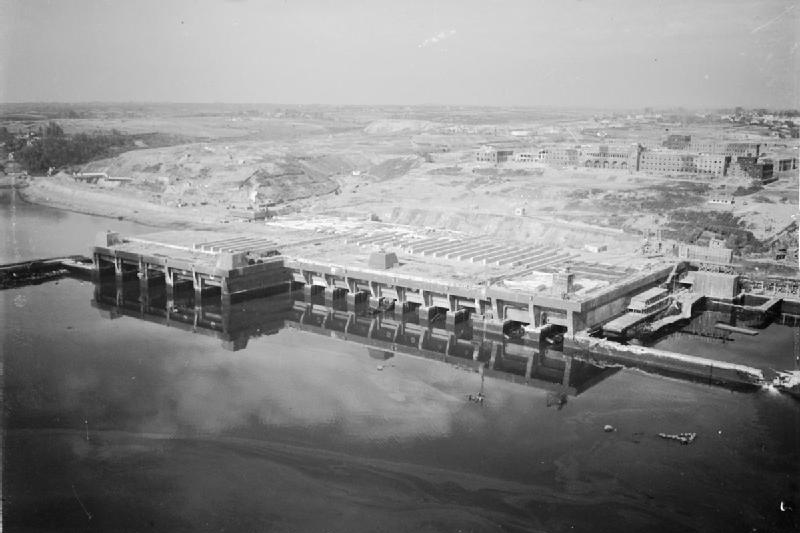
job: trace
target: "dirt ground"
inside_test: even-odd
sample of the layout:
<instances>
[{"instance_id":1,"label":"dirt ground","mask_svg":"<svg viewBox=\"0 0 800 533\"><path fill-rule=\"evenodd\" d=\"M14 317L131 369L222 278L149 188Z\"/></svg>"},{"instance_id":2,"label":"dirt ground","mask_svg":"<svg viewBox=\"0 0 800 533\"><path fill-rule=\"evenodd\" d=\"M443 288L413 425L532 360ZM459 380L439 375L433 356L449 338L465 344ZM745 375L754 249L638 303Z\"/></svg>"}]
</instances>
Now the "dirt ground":
<instances>
[{"instance_id":1,"label":"dirt ground","mask_svg":"<svg viewBox=\"0 0 800 533\"><path fill-rule=\"evenodd\" d=\"M561 138L581 122L573 119L514 122L455 124L439 119L397 118L372 112L354 111L310 116L160 116L61 120L67 132L114 128L129 134L160 133L190 137L198 141L166 147L139 149L85 165L81 170L131 179L127 182L77 183L69 173L32 179L23 196L31 201L84 212L131 219L159 226L211 227L223 224L238 224L232 210L264 205L273 213L292 216L371 220L413 226L582 249L583 245L606 244L613 253L636 258L644 236L666 224L672 211L684 209L706 212L727 210L739 217L757 239L769 239L789 225L798 211L797 176L785 176L750 195L738 197L733 207L708 204L710 196L733 192L740 184L731 179L690 176L666 177L620 171L576 168L556 169L533 163L477 164L474 157L475 147L495 141L516 143L519 148ZM639 127L618 131L608 142L628 142L635 138L657 139L660 132ZM532 134L521 139L508 137L515 128Z\"/></svg>"}]
</instances>

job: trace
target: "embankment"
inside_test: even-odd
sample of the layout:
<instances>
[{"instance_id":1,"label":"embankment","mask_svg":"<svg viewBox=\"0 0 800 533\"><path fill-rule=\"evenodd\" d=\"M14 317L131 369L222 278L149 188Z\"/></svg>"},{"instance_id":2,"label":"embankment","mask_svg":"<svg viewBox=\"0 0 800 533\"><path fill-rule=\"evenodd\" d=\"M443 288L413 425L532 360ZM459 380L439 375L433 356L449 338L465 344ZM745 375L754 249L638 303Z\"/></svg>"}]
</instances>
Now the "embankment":
<instances>
[{"instance_id":1,"label":"embankment","mask_svg":"<svg viewBox=\"0 0 800 533\"><path fill-rule=\"evenodd\" d=\"M614 342L578 334L571 338L564 338L564 353L601 365L614 364L682 377L704 382L736 387L760 386L765 380L761 370L746 366L641 346L622 345Z\"/></svg>"}]
</instances>

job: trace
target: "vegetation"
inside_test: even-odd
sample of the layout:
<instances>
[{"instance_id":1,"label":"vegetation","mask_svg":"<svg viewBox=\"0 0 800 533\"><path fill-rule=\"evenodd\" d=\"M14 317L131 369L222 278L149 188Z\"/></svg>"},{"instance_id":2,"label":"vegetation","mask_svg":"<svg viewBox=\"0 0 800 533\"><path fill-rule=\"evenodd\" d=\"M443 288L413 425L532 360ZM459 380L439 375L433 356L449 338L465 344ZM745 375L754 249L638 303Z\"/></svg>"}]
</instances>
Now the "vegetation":
<instances>
[{"instance_id":1,"label":"vegetation","mask_svg":"<svg viewBox=\"0 0 800 533\"><path fill-rule=\"evenodd\" d=\"M739 217L729 212L684 210L676 210L670 214L669 229L665 232L667 237L686 242L693 243L705 232L712 232L726 241L726 247L733 249L735 253L742 255L767 251L769 247L764 243L755 238L752 232L747 229L744 221Z\"/></svg>"},{"instance_id":2,"label":"vegetation","mask_svg":"<svg viewBox=\"0 0 800 533\"><path fill-rule=\"evenodd\" d=\"M0 127L0 143L4 143L6 152L13 153L16 161L27 171L34 174L46 173L50 168L60 169L74 165L81 165L93 160L116 156L122 152L144 147L163 146L182 142L179 138L156 134L133 137L114 130L107 132L80 133L68 136L57 122L51 121L28 134L16 134L9 131L7 127ZM148 138L147 144L143 143L142 138Z\"/></svg>"}]
</instances>

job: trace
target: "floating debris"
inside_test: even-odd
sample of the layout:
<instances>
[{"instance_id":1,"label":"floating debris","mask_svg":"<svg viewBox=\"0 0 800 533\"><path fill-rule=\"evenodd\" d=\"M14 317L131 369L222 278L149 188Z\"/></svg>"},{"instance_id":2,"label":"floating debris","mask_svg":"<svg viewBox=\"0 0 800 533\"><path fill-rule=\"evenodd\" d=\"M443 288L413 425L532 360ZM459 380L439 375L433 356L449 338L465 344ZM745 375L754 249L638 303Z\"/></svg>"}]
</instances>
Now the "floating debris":
<instances>
[{"instance_id":1,"label":"floating debris","mask_svg":"<svg viewBox=\"0 0 800 533\"><path fill-rule=\"evenodd\" d=\"M697 437L697 433L689 432L684 432L686 433L672 434L659 433L658 436L662 438L672 440L676 440L680 442L684 445L692 443Z\"/></svg>"},{"instance_id":2,"label":"floating debris","mask_svg":"<svg viewBox=\"0 0 800 533\"><path fill-rule=\"evenodd\" d=\"M469 394L467 395L467 399L468 401L476 403L480 405L483 405L485 398L485 396L481 393L476 394L478 395Z\"/></svg>"},{"instance_id":3,"label":"floating debris","mask_svg":"<svg viewBox=\"0 0 800 533\"><path fill-rule=\"evenodd\" d=\"M606 424L603 429L606 432L612 432L616 431L616 427L615 429L612 425Z\"/></svg>"}]
</instances>

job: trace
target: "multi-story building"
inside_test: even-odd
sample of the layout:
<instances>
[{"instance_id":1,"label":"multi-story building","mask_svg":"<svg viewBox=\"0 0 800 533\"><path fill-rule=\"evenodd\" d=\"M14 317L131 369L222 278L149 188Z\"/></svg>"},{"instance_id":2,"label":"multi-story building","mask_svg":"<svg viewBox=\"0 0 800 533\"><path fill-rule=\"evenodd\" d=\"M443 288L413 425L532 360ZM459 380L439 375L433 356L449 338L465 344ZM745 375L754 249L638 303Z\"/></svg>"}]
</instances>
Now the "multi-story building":
<instances>
[{"instance_id":1,"label":"multi-story building","mask_svg":"<svg viewBox=\"0 0 800 533\"><path fill-rule=\"evenodd\" d=\"M639 147L637 145L627 146L597 145L593 146L582 147L580 156L581 158L581 165L588 168L601 168L625 170L632 172L637 170L638 154Z\"/></svg>"},{"instance_id":2,"label":"multi-story building","mask_svg":"<svg viewBox=\"0 0 800 533\"><path fill-rule=\"evenodd\" d=\"M642 150L639 157L639 171L664 174L669 173L695 173L697 169L694 155L673 150Z\"/></svg>"},{"instance_id":3,"label":"multi-story building","mask_svg":"<svg viewBox=\"0 0 800 533\"><path fill-rule=\"evenodd\" d=\"M777 179L774 175L773 170L773 162L751 156L742 156L736 158L731 167L730 175L734 177L739 177L748 178L759 181L763 183L768 183Z\"/></svg>"},{"instance_id":4,"label":"multi-story building","mask_svg":"<svg viewBox=\"0 0 800 533\"><path fill-rule=\"evenodd\" d=\"M578 166L580 163L580 147L571 147L553 146L543 148L538 151L538 159L552 166L560 167L573 166Z\"/></svg>"},{"instance_id":5,"label":"multi-story building","mask_svg":"<svg viewBox=\"0 0 800 533\"><path fill-rule=\"evenodd\" d=\"M758 157L763 151L763 146L761 143L739 142L732 142L708 140L692 140L687 147L690 152L705 154L722 154L736 157L741 156Z\"/></svg>"},{"instance_id":6,"label":"multi-story building","mask_svg":"<svg viewBox=\"0 0 800 533\"><path fill-rule=\"evenodd\" d=\"M499 148L492 146L486 145L483 146L475 152L475 158L476 162L482 162L496 164L507 162L512 157L514 152L512 149L503 148Z\"/></svg>"}]
</instances>

